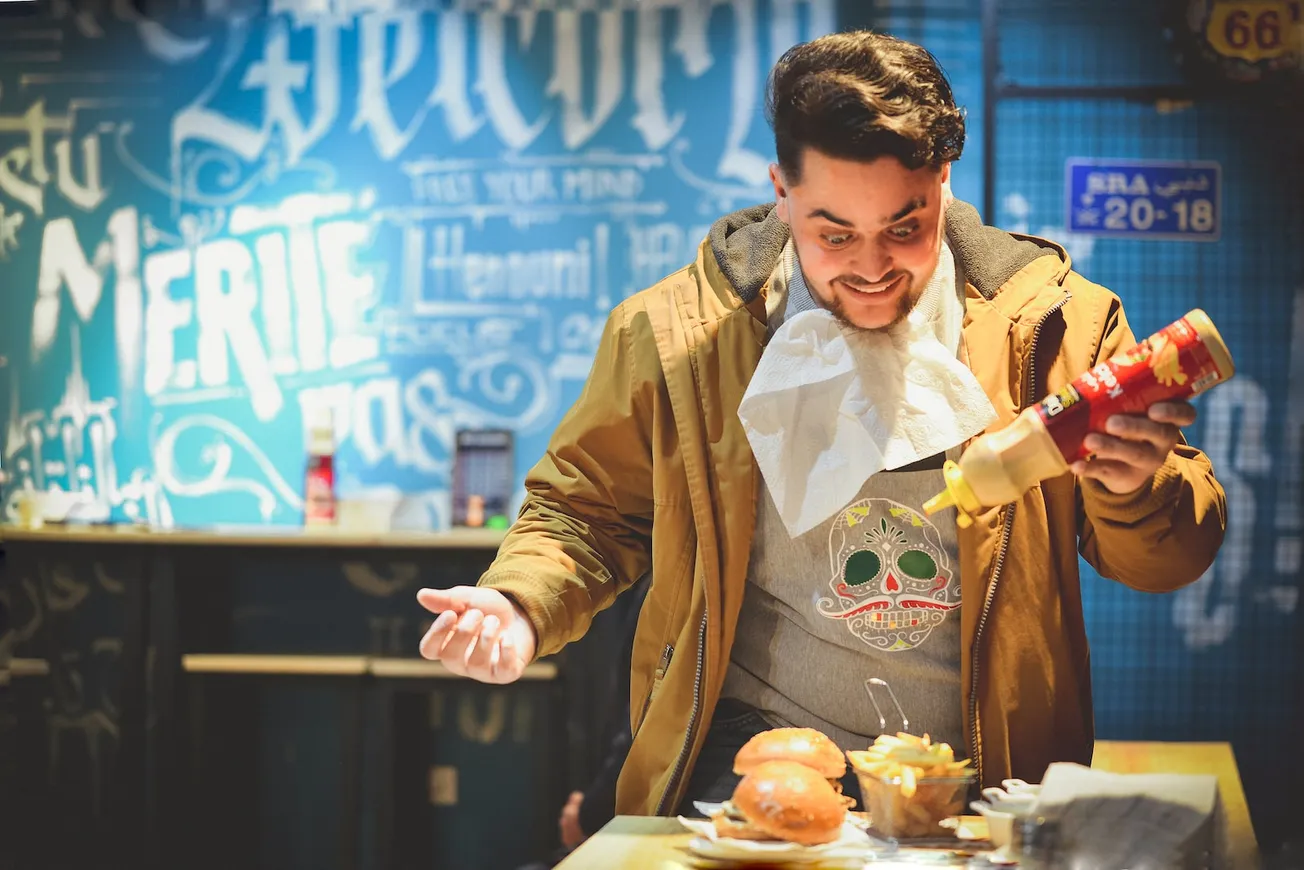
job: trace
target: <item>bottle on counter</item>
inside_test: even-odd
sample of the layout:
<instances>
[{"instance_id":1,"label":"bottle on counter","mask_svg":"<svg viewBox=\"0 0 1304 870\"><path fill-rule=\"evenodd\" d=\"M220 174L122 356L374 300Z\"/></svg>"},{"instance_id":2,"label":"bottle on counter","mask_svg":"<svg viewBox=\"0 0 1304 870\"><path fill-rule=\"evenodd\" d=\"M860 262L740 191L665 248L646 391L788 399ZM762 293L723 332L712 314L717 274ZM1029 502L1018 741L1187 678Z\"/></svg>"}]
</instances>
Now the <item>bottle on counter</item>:
<instances>
[{"instance_id":1,"label":"bottle on counter","mask_svg":"<svg viewBox=\"0 0 1304 870\"><path fill-rule=\"evenodd\" d=\"M957 462L944 463L945 490L924 504L924 511L930 515L952 506L957 507L957 523L962 529L972 523L972 514L989 507L1014 501L1038 482L1067 473L1072 462L1092 458L1082 442L1090 432L1103 432L1106 421L1115 414L1143 414L1155 403L1187 399L1231 378L1235 372L1231 357L1213 322L1198 308L1133 347L1100 364L1021 413L1008 427L975 440Z\"/></svg>"},{"instance_id":2,"label":"bottle on counter","mask_svg":"<svg viewBox=\"0 0 1304 870\"><path fill-rule=\"evenodd\" d=\"M304 525L309 526L325 526L334 525L336 520L335 466L334 461L335 445L333 415L330 409L316 409L310 418L307 436L307 456L304 497Z\"/></svg>"}]
</instances>

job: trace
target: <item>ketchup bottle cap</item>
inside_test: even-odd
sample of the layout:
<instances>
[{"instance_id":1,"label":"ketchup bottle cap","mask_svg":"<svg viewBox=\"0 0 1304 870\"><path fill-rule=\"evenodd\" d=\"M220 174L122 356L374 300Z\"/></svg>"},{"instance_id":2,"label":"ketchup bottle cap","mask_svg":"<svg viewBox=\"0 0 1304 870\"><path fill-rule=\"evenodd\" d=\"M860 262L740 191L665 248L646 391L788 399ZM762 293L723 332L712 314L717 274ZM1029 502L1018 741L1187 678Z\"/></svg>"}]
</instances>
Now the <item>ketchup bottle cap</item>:
<instances>
[{"instance_id":1,"label":"ketchup bottle cap","mask_svg":"<svg viewBox=\"0 0 1304 870\"><path fill-rule=\"evenodd\" d=\"M923 504L923 508L926 514L932 515L948 507L955 507L957 511L957 525L961 528L968 528L972 523L971 513L981 509L981 505L966 481L960 468L954 461L946 460L943 469L946 489Z\"/></svg>"}]
</instances>

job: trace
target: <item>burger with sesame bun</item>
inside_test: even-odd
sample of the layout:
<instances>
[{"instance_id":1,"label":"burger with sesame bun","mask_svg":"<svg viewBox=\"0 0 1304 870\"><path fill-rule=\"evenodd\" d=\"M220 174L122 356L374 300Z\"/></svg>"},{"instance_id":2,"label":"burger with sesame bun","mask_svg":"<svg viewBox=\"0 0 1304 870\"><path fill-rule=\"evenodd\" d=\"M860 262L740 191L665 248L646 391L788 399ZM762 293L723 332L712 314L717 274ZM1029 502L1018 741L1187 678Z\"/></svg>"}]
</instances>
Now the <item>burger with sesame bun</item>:
<instances>
[{"instance_id":1,"label":"burger with sesame bun","mask_svg":"<svg viewBox=\"0 0 1304 870\"><path fill-rule=\"evenodd\" d=\"M768 730L755 735L736 753L733 771L742 777L733 794L712 817L718 835L740 839L789 841L807 845L816 845L837 840L847 811L855 802L841 793L841 779L846 773L847 765L844 755L828 736L814 729L789 727Z\"/></svg>"},{"instance_id":2,"label":"burger with sesame bun","mask_svg":"<svg viewBox=\"0 0 1304 870\"><path fill-rule=\"evenodd\" d=\"M816 770L793 761L766 761L759 764L741 779L725 809L712 817L717 835L739 839L784 841L810 846L829 843L839 839L847 810L842 798Z\"/></svg>"},{"instance_id":3,"label":"burger with sesame bun","mask_svg":"<svg viewBox=\"0 0 1304 870\"><path fill-rule=\"evenodd\" d=\"M772 729L758 733L747 742L736 754L733 771L743 777L760 764L769 761L789 761L802 764L815 770L832 783L839 783L848 768L844 754L830 738L818 730L807 728L786 727Z\"/></svg>"}]
</instances>

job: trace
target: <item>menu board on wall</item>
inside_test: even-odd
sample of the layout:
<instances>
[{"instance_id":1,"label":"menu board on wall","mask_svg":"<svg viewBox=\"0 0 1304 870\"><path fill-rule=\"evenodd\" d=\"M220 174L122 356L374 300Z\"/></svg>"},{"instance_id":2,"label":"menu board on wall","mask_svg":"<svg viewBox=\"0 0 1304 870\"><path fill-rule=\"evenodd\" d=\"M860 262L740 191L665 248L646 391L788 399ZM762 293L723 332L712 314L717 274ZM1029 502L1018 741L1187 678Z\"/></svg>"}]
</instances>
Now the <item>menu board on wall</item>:
<instances>
[{"instance_id":1,"label":"menu board on wall","mask_svg":"<svg viewBox=\"0 0 1304 870\"><path fill-rule=\"evenodd\" d=\"M74 494L79 518L166 524L297 523L301 514L305 419L320 405L334 410L341 496L384 496L398 503L398 523L421 528L447 527L455 432L506 428L516 435L517 484L587 377L600 328L615 303L691 261L711 221L724 212L773 198L766 178L773 142L762 112L766 72L783 49L834 28L834 0L626 0L622 2L432 3L425 9L339 0L275 0L267 7L211 0L203 10L143 17L131 3L61 4L41 16L8 21L0 38L0 353L9 358L3 457L10 513L16 489Z\"/></svg>"}]
</instances>

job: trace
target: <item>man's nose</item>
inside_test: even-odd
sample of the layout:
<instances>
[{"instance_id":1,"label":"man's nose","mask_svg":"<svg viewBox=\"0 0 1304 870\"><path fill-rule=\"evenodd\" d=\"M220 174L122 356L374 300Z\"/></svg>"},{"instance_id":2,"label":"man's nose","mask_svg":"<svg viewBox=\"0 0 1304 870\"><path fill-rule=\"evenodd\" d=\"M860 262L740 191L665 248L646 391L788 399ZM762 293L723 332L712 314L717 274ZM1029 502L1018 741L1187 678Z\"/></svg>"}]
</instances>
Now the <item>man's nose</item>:
<instances>
[{"instance_id":1,"label":"man's nose","mask_svg":"<svg viewBox=\"0 0 1304 870\"><path fill-rule=\"evenodd\" d=\"M851 264L852 270L867 283L874 284L881 283L894 269L894 262L891 255L881 244L871 243L863 246Z\"/></svg>"}]
</instances>

